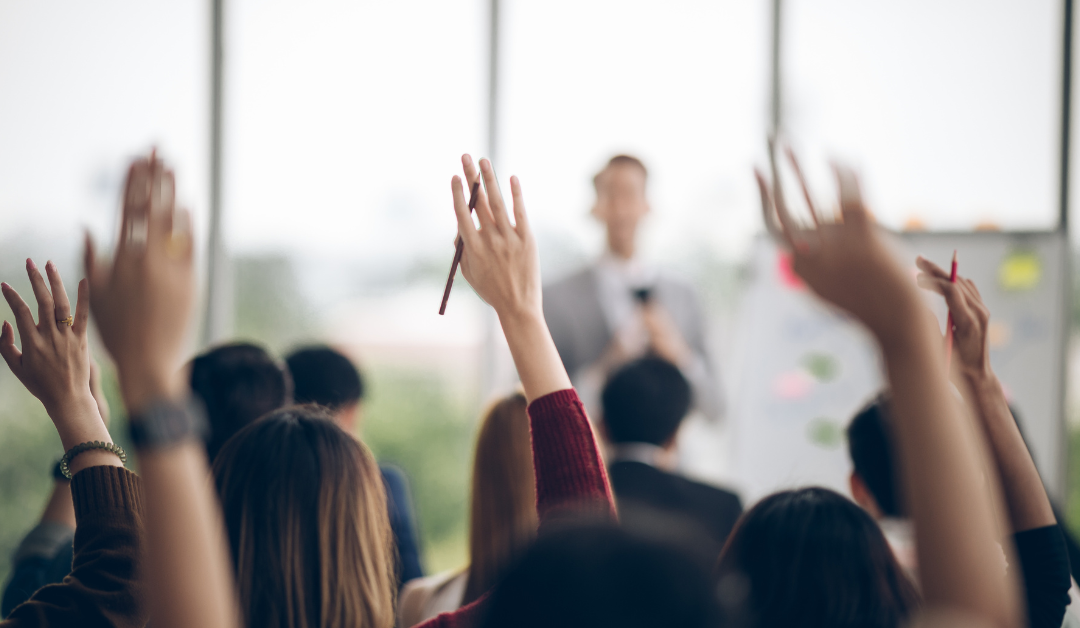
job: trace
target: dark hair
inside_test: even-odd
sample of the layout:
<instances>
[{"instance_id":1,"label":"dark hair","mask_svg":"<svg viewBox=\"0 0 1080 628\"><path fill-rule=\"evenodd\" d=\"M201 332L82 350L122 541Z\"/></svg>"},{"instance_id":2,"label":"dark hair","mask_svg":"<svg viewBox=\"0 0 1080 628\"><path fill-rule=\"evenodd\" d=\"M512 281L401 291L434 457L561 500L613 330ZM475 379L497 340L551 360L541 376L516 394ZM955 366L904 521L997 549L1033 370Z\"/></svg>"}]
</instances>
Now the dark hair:
<instances>
[{"instance_id":1,"label":"dark hair","mask_svg":"<svg viewBox=\"0 0 1080 628\"><path fill-rule=\"evenodd\" d=\"M358 440L337 427L325 407L309 405L282 408L245 427L224 445L214 464L214 477L222 508L236 574L243 625L271 628L317 628L321 626L363 626L390 628L394 621L395 557L382 476L371 452Z\"/></svg>"},{"instance_id":2,"label":"dark hair","mask_svg":"<svg viewBox=\"0 0 1080 628\"><path fill-rule=\"evenodd\" d=\"M613 167L626 166L631 166L640 169L644 176L648 178L648 171L645 165L639 158L625 154L619 154L610 158L605 167L594 175L593 180L594 189L598 187L601 176L608 170Z\"/></svg>"},{"instance_id":3,"label":"dark hair","mask_svg":"<svg viewBox=\"0 0 1080 628\"><path fill-rule=\"evenodd\" d=\"M341 408L360 401L364 395L364 383L361 375L351 360L341 353L327 346L310 346L293 351L286 359L294 384L294 398L297 403L315 403L336 411Z\"/></svg>"},{"instance_id":4,"label":"dark hair","mask_svg":"<svg viewBox=\"0 0 1080 628\"><path fill-rule=\"evenodd\" d=\"M904 517L905 511L898 481L897 461L894 451L889 416L890 403L887 396L881 395L859 412L852 420L847 429L848 448L855 472L867 487L883 513L891 517Z\"/></svg>"},{"instance_id":5,"label":"dark hair","mask_svg":"<svg viewBox=\"0 0 1080 628\"><path fill-rule=\"evenodd\" d=\"M602 392L603 419L610 441L617 443L640 442L662 445L666 444L676 433L691 404L691 387L676 365L656 357L647 357L627 363L610 377Z\"/></svg>"},{"instance_id":6,"label":"dark hair","mask_svg":"<svg viewBox=\"0 0 1080 628\"><path fill-rule=\"evenodd\" d=\"M210 436L206 447L212 461L224 443L238 431L261 416L286 404L290 395L290 382L287 372L261 347L248 343L234 343L213 348L192 359L190 374L190 384L192 391L205 405L210 425Z\"/></svg>"},{"instance_id":7,"label":"dark hair","mask_svg":"<svg viewBox=\"0 0 1080 628\"><path fill-rule=\"evenodd\" d=\"M718 625L719 614L708 573L696 562L668 546L633 536L615 526L591 524L562 530L542 536L494 590L482 626L487 627L549 628L555 626L570 628L625 628L670 626L711 628Z\"/></svg>"},{"instance_id":8,"label":"dark hair","mask_svg":"<svg viewBox=\"0 0 1080 628\"><path fill-rule=\"evenodd\" d=\"M893 628L902 625L918 604L918 592L901 568L878 525L863 509L842 495L824 488L815 487L779 492L765 498L742 516L729 538L718 562L717 577L727 620L752 626L807 626L837 628Z\"/></svg>"}]
</instances>

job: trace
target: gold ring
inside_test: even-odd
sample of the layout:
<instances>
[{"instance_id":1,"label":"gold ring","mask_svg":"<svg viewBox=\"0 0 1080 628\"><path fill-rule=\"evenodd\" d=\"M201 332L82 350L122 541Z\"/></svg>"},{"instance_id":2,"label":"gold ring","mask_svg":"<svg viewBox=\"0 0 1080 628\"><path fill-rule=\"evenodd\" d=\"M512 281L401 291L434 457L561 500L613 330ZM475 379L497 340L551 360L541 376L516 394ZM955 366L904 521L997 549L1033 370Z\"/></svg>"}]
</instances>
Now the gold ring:
<instances>
[{"instance_id":1,"label":"gold ring","mask_svg":"<svg viewBox=\"0 0 1080 628\"><path fill-rule=\"evenodd\" d=\"M57 320L57 324L65 324L70 327L74 326L73 325L74 319L73 315L70 315L64 319Z\"/></svg>"}]
</instances>

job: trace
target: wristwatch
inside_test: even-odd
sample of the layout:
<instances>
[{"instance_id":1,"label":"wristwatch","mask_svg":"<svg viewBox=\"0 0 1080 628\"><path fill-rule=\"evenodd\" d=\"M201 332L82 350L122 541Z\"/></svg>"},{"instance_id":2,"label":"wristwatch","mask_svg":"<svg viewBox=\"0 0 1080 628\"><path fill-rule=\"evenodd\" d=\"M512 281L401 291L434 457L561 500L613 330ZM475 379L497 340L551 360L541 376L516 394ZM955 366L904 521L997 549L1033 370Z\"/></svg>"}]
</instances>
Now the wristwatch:
<instances>
[{"instance_id":1,"label":"wristwatch","mask_svg":"<svg viewBox=\"0 0 1080 628\"><path fill-rule=\"evenodd\" d=\"M202 401L190 395L182 401L164 400L155 402L139 413L129 416L129 427L132 444L139 450L157 449L166 448L190 440L205 440L209 432L209 427Z\"/></svg>"}]
</instances>

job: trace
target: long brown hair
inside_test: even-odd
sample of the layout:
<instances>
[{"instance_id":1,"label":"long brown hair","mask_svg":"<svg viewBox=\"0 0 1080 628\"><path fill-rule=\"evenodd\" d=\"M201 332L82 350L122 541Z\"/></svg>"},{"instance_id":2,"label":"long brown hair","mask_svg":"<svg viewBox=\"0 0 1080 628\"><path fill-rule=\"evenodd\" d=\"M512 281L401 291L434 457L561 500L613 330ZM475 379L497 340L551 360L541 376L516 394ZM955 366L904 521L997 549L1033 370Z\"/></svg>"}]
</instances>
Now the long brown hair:
<instances>
[{"instance_id":1,"label":"long brown hair","mask_svg":"<svg viewBox=\"0 0 1080 628\"><path fill-rule=\"evenodd\" d=\"M214 463L214 475L222 506L236 572L242 612L247 626L266 628L390 628L394 622L394 569L393 538L388 519L385 490L376 462L366 446L339 428L325 410L315 406L291 406L274 412L244 428L224 445Z\"/></svg>"},{"instance_id":2,"label":"long brown hair","mask_svg":"<svg viewBox=\"0 0 1080 628\"><path fill-rule=\"evenodd\" d=\"M492 588L502 575L529 546L536 535L538 523L535 501L535 484L527 403L525 397L518 392L497 402L487 412L479 429L473 468L470 531L470 568L462 605L470 603Z\"/></svg>"}]
</instances>

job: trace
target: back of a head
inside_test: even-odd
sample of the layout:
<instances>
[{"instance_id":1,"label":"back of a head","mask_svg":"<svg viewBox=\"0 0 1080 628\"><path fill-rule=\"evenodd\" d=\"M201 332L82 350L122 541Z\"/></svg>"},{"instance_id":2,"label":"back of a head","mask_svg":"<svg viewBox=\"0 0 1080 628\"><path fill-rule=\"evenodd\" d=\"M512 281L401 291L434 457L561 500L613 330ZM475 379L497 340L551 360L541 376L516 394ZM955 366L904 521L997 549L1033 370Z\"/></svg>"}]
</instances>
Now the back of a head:
<instances>
[{"instance_id":1,"label":"back of a head","mask_svg":"<svg viewBox=\"0 0 1080 628\"><path fill-rule=\"evenodd\" d=\"M491 588L528 547L536 535L538 520L535 504L535 484L527 402L524 396L518 392L495 403L485 415L478 434L473 470L470 530L470 558L469 579L462 603L469 603Z\"/></svg>"},{"instance_id":2,"label":"back of a head","mask_svg":"<svg viewBox=\"0 0 1080 628\"><path fill-rule=\"evenodd\" d=\"M393 590L395 586L393 540L387 513L385 489L375 459L362 443L340 429L322 407L312 405L285 407L244 428L222 448L213 468L234 562L244 625L271 628L320 628L325 626L389 628L394 623Z\"/></svg>"},{"instance_id":3,"label":"back of a head","mask_svg":"<svg viewBox=\"0 0 1080 628\"><path fill-rule=\"evenodd\" d=\"M889 401L887 396L881 395L858 413L852 420L847 429L848 448L854 471L862 480L884 515L891 517L903 517L905 513L897 479L898 475L889 420Z\"/></svg>"},{"instance_id":4,"label":"back of a head","mask_svg":"<svg viewBox=\"0 0 1080 628\"><path fill-rule=\"evenodd\" d=\"M265 349L249 343L235 343L217 347L203 353L192 360L190 372L190 385L193 392L205 404L211 432L207 447L211 461L225 442L234 434L261 416L286 404L290 394L289 376Z\"/></svg>"},{"instance_id":5,"label":"back of a head","mask_svg":"<svg viewBox=\"0 0 1080 628\"><path fill-rule=\"evenodd\" d=\"M294 389L294 398L297 403L312 403L324 406L335 411L358 402L364 397L364 382L357 368L348 357L336 350L325 346L303 347L293 352L285 359L293 379Z\"/></svg>"},{"instance_id":6,"label":"back of a head","mask_svg":"<svg viewBox=\"0 0 1080 628\"><path fill-rule=\"evenodd\" d=\"M494 590L483 625L487 627L548 628L555 626L562 628L652 628L656 626L678 626L682 628L712 628L719 625L719 614L710 579L698 562L663 544L631 536L622 529L609 525L589 525L567 529L542 536Z\"/></svg>"},{"instance_id":7,"label":"back of a head","mask_svg":"<svg viewBox=\"0 0 1080 628\"><path fill-rule=\"evenodd\" d=\"M603 421L609 438L613 443L643 442L661 446L667 444L676 433L691 404L691 387L679 369L671 363L657 357L646 357L629 363L620 368L610 377L602 392Z\"/></svg>"},{"instance_id":8,"label":"back of a head","mask_svg":"<svg viewBox=\"0 0 1080 628\"><path fill-rule=\"evenodd\" d=\"M726 615L731 624L765 627L778 626L800 626L830 628L892 628L902 625L919 600L915 588L898 564L878 525L862 508L836 492L819 487L779 492L765 498L742 516L720 556L717 576Z\"/></svg>"}]
</instances>

